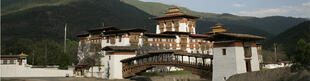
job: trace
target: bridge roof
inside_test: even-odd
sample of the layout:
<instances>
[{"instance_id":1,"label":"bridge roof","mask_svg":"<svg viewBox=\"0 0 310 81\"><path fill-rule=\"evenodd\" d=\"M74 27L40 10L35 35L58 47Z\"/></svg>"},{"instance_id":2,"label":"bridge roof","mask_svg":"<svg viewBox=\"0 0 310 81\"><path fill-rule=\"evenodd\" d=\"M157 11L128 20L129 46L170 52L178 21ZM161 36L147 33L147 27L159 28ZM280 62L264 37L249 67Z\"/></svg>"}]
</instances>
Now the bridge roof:
<instances>
[{"instance_id":1,"label":"bridge roof","mask_svg":"<svg viewBox=\"0 0 310 81\"><path fill-rule=\"evenodd\" d=\"M121 62L124 62L134 60L139 58L143 58L151 56L154 56L160 54L174 54L176 55L187 56L201 58L213 58L213 55L201 54L191 54L186 52L182 50L152 50L154 51L149 51L149 53L147 54L138 55L134 57L128 58L121 60Z\"/></svg>"},{"instance_id":2,"label":"bridge roof","mask_svg":"<svg viewBox=\"0 0 310 81\"><path fill-rule=\"evenodd\" d=\"M138 46L107 46L101 49L103 50L107 50L120 51L134 51L138 49Z\"/></svg>"}]
</instances>

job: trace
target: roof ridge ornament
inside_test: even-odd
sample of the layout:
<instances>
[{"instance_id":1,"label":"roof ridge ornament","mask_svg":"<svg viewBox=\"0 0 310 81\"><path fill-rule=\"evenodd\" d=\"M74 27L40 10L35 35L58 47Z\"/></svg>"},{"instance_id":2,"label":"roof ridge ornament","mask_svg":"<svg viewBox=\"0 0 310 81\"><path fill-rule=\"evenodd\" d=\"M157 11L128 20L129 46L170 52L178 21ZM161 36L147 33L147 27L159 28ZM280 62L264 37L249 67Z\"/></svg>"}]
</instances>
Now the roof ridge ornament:
<instances>
[{"instance_id":1,"label":"roof ridge ornament","mask_svg":"<svg viewBox=\"0 0 310 81\"><path fill-rule=\"evenodd\" d=\"M28 55L22 52L22 53L18 55L20 56L28 56Z\"/></svg>"},{"instance_id":2,"label":"roof ridge ornament","mask_svg":"<svg viewBox=\"0 0 310 81\"><path fill-rule=\"evenodd\" d=\"M219 23L214 26L209 28L213 29L212 30L212 31L208 33L216 33L223 32L227 32L227 28L222 26L224 25L220 23Z\"/></svg>"},{"instance_id":3,"label":"roof ridge ornament","mask_svg":"<svg viewBox=\"0 0 310 81\"><path fill-rule=\"evenodd\" d=\"M169 15L183 15L184 13L179 9L181 8L174 6L176 7L170 7L166 13L164 14Z\"/></svg>"}]
</instances>

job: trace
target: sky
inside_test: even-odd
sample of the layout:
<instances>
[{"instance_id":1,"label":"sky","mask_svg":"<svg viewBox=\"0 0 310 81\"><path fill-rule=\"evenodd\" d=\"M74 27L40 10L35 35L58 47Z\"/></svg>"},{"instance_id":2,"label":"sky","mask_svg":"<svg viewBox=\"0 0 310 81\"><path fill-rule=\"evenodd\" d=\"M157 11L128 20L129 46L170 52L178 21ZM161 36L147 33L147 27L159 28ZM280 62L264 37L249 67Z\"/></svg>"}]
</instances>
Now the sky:
<instances>
[{"instance_id":1,"label":"sky","mask_svg":"<svg viewBox=\"0 0 310 81\"><path fill-rule=\"evenodd\" d=\"M286 16L293 17L310 18L310 0L142 0L140 1L149 2L158 2L166 4L179 6L188 8L188 9L201 12L218 13L228 13L236 15L245 16L265 17L268 16Z\"/></svg>"}]
</instances>

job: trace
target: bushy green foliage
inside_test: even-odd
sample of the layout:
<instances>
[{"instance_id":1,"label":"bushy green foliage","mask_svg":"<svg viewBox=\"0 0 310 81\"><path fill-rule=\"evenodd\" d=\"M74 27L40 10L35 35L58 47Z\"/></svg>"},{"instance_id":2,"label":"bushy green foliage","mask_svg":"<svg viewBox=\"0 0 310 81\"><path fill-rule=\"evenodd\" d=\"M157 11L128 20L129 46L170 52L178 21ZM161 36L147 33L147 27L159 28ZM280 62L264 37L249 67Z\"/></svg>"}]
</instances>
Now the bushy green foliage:
<instances>
[{"instance_id":1,"label":"bushy green foliage","mask_svg":"<svg viewBox=\"0 0 310 81\"><path fill-rule=\"evenodd\" d=\"M63 53L63 55L62 53L58 59L59 63L59 69L68 69L68 65L70 64L69 60L70 60L68 53Z\"/></svg>"},{"instance_id":2,"label":"bushy green foliage","mask_svg":"<svg viewBox=\"0 0 310 81\"><path fill-rule=\"evenodd\" d=\"M14 42L17 42L12 45L13 46L8 46L2 47L1 54L4 55L12 54L14 55L19 54L22 52L26 53L28 55L27 60L28 64L44 66L49 65L60 65L61 70L62 69L66 69L68 65L75 64L78 62L77 59L77 50L78 44L76 41L68 40L67 41L67 51L68 52L64 53L63 45L62 45L55 41L49 40L33 41L29 39L19 39Z\"/></svg>"},{"instance_id":3,"label":"bushy green foliage","mask_svg":"<svg viewBox=\"0 0 310 81\"><path fill-rule=\"evenodd\" d=\"M295 54L293 56L292 60L294 63L293 69L309 69L310 71L310 42L305 41L304 39L300 39L297 43L295 50Z\"/></svg>"}]
</instances>

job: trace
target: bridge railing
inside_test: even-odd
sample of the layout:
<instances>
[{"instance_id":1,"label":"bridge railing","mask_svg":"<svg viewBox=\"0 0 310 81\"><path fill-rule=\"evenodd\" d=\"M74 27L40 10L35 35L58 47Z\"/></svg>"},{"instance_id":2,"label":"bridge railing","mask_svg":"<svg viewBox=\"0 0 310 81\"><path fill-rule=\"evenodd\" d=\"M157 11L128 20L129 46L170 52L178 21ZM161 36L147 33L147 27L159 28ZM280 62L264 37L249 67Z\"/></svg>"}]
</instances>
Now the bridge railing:
<instances>
[{"instance_id":1,"label":"bridge railing","mask_svg":"<svg viewBox=\"0 0 310 81\"><path fill-rule=\"evenodd\" d=\"M139 56L131 58L121 61L123 64L123 77L128 77L136 75L136 73L142 72L155 66L174 66L179 68L183 68L184 70L188 70L196 74L204 74L208 72L212 72L212 56L208 55L189 55L185 54L167 53L162 53L160 54L152 54L141 56ZM205 59L210 59L209 63L205 62ZM196 60L200 58L201 60L202 58L202 62ZM187 57L188 60L186 60L182 57ZM194 61L190 59L191 58L195 58L195 60Z\"/></svg>"}]
</instances>

